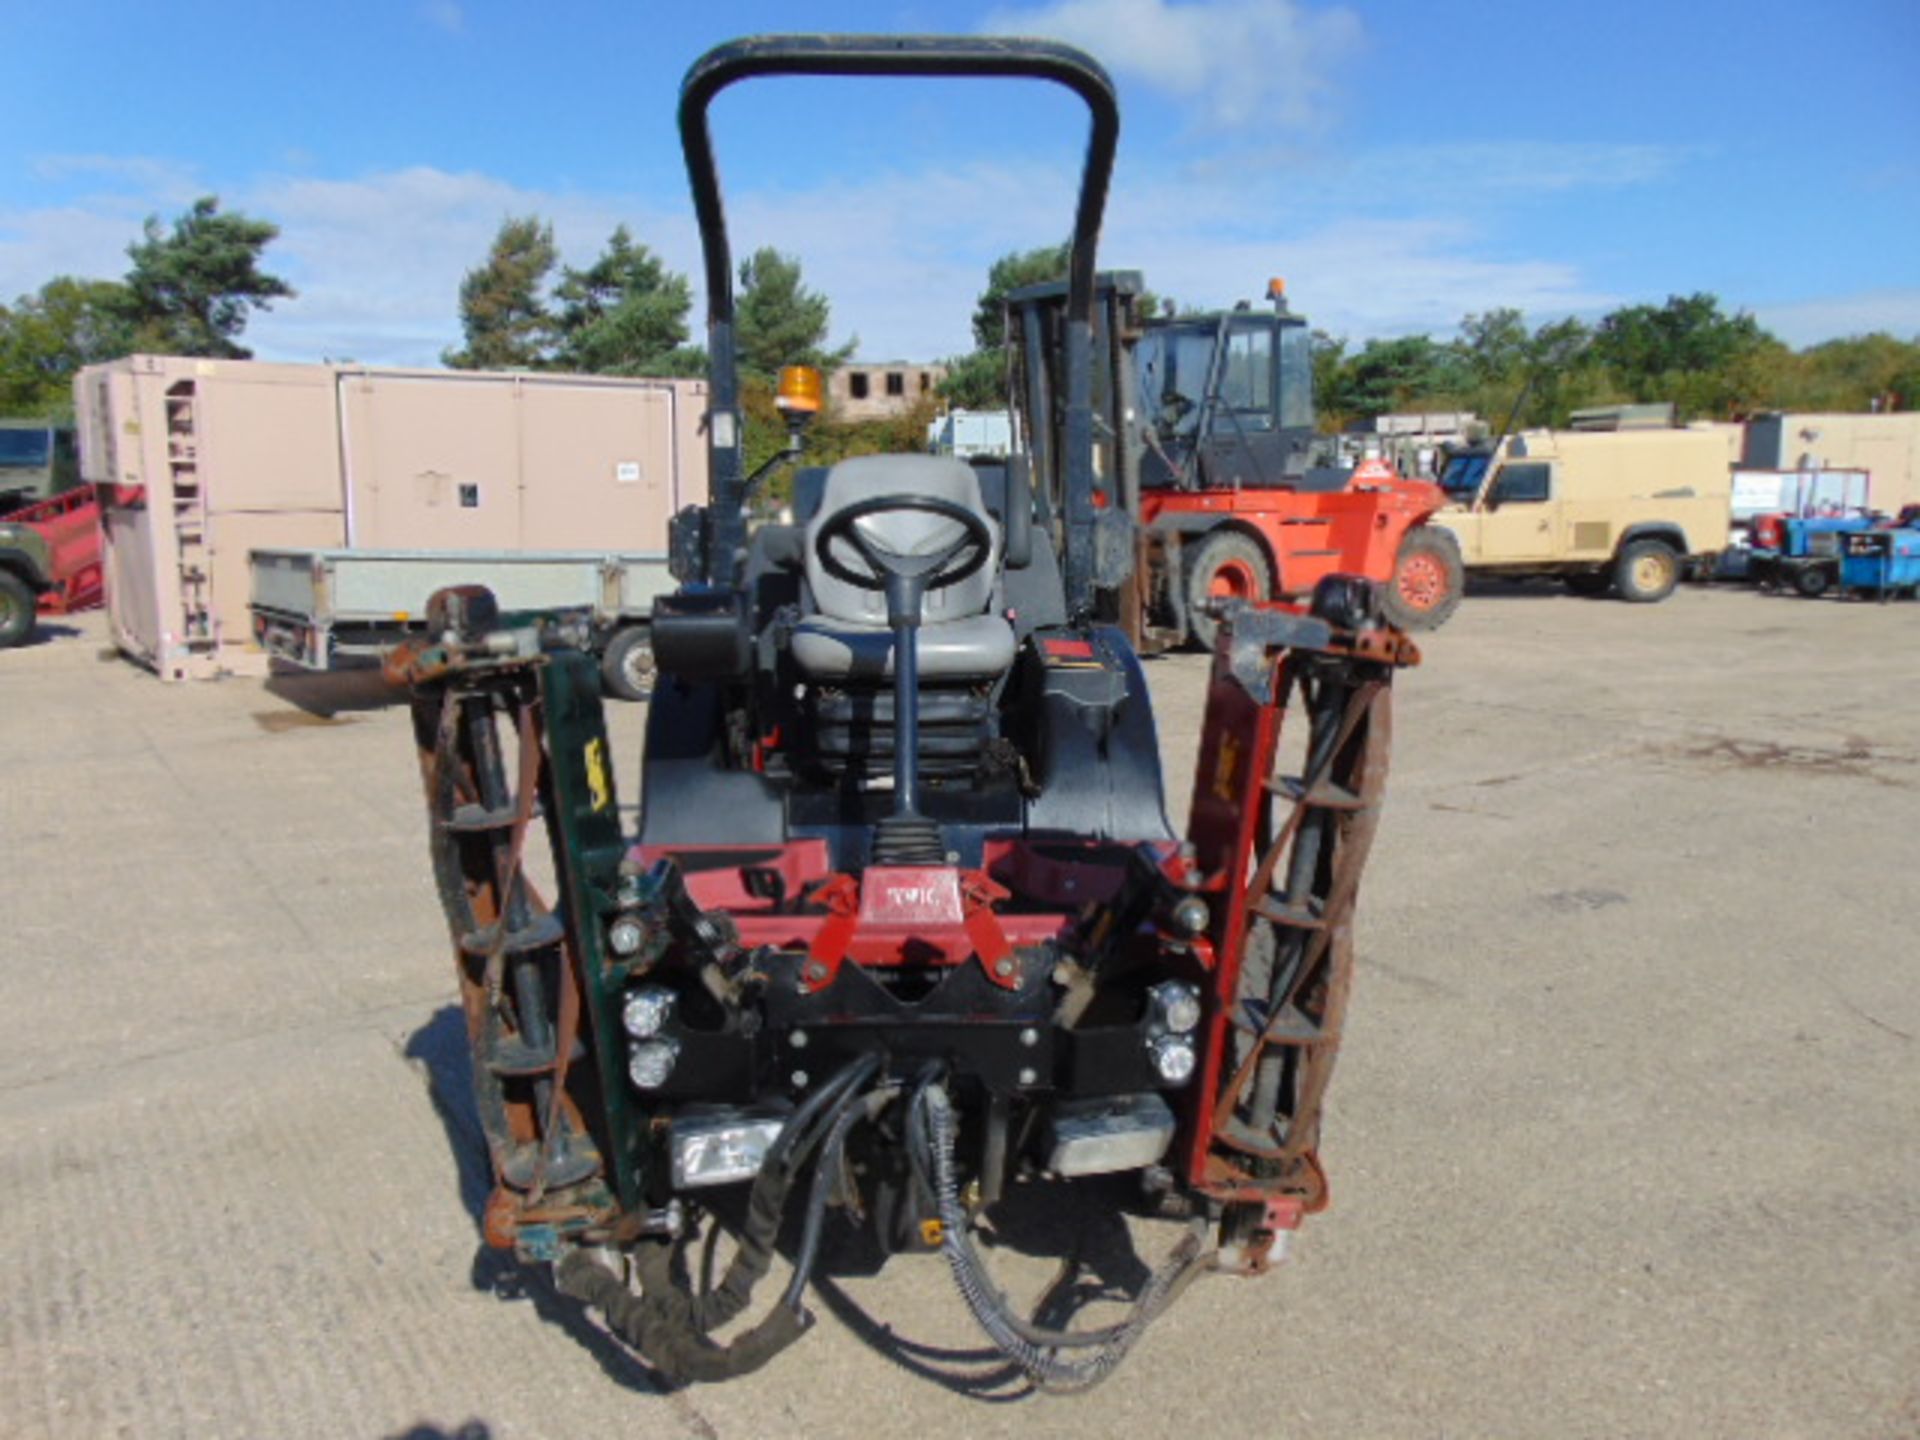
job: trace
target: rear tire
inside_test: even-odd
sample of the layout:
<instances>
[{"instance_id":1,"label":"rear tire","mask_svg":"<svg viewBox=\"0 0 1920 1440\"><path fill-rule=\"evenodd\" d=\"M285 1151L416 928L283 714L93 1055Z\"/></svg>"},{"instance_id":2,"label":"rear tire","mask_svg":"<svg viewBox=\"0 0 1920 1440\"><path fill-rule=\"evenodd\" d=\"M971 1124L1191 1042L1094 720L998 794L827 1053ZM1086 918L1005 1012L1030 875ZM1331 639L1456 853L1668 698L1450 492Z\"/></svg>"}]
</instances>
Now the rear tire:
<instances>
[{"instance_id":1,"label":"rear tire","mask_svg":"<svg viewBox=\"0 0 1920 1440\"><path fill-rule=\"evenodd\" d=\"M1831 576L1825 567L1814 565L1808 565L1797 570L1793 577L1793 587L1799 595L1808 598L1816 598L1825 594L1830 584Z\"/></svg>"},{"instance_id":2,"label":"rear tire","mask_svg":"<svg viewBox=\"0 0 1920 1440\"><path fill-rule=\"evenodd\" d=\"M1423 525L1410 529L1399 547L1391 580L1384 588L1381 608L1386 620L1404 631L1435 630L1457 610L1464 593L1465 569L1458 543L1451 532L1439 527Z\"/></svg>"},{"instance_id":3,"label":"rear tire","mask_svg":"<svg viewBox=\"0 0 1920 1440\"><path fill-rule=\"evenodd\" d=\"M0 570L0 650L23 644L32 633L36 622L37 599L32 589L19 577L10 571Z\"/></svg>"},{"instance_id":4,"label":"rear tire","mask_svg":"<svg viewBox=\"0 0 1920 1440\"><path fill-rule=\"evenodd\" d=\"M1620 550L1614 570L1614 583L1621 599L1631 603L1653 603L1666 599L1677 585L1680 571L1680 558L1671 546L1660 540L1633 540Z\"/></svg>"},{"instance_id":5,"label":"rear tire","mask_svg":"<svg viewBox=\"0 0 1920 1440\"><path fill-rule=\"evenodd\" d=\"M1185 553L1184 583L1187 605L1187 630L1193 641L1211 652L1220 623L1208 610L1209 602L1226 599L1260 602L1273 597L1273 576L1262 546L1249 536L1236 531L1223 530L1212 533Z\"/></svg>"},{"instance_id":6,"label":"rear tire","mask_svg":"<svg viewBox=\"0 0 1920 1440\"><path fill-rule=\"evenodd\" d=\"M616 633L608 642L601 655L602 687L608 695L624 701L638 702L650 699L656 672L649 631L645 625L630 625Z\"/></svg>"}]
</instances>

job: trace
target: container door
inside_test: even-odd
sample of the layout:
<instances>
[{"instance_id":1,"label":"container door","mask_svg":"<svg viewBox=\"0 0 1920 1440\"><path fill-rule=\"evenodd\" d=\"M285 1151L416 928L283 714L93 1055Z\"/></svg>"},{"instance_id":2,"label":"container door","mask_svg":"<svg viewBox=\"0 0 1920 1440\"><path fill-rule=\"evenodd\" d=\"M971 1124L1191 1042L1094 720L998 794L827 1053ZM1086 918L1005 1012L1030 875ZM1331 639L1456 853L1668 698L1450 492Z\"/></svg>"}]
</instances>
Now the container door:
<instances>
[{"instance_id":1,"label":"container door","mask_svg":"<svg viewBox=\"0 0 1920 1440\"><path fill-rule=\"evenodd\" d=\"M667 524L674 505L673 392L666 386L592 385L530 381L523 387L521 410L521 523L526 549L665 552Z\"/></svg>"},{"instance_id":2,"label":"container door","mask_svg":"<svg viewBox=\"0 0 1920 1440\"><path fill-rule=\"evenodd\" d=\"M417 376L352 373L340 376L341 448L345 457L349 511L348 543L358 549L522 549L519 486L518 386L512 377Z\"/></svg>"}]
</instances>

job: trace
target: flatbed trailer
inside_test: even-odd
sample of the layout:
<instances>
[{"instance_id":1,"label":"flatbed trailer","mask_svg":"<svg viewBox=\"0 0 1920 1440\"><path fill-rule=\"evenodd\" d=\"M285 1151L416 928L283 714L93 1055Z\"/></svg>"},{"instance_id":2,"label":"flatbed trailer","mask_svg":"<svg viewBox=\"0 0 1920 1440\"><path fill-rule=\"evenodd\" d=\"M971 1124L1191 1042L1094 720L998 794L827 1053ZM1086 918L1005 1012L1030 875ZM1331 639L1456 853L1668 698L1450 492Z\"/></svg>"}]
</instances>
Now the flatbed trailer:
<instances>
[{"instance_id":1,"label":"flatbed trailer","mask_svg":"<svg viewBox=\"0 0 1920 1440\"><path fill-rule=\"evenodd\" d=\"M332 549L257 549L252 552L250 609L255 640L269 655L321 672L345 657L380 657L404 640L427 634L427 599L437 590L452 585L485 585L510 612L584 612L607 692L623 699L641 699L650 691L653 666L648 624L656 597L675 588L664 552L522 552L336 548Z\"/></svg>"}]
</instances>

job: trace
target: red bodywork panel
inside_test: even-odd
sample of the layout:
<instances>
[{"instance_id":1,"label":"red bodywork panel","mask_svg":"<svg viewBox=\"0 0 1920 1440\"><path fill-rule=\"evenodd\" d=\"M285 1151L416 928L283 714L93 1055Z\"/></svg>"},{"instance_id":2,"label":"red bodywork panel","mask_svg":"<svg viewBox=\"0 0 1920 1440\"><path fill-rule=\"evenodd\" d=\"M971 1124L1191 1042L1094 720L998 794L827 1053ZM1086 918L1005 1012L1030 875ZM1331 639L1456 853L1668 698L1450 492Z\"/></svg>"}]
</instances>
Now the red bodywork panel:
<instances>
[{"instance_id":1,"label":"red bodywork panel","mask_svg":"<svg viewBox=\"0 0 1920 1440\"><path fill-rule=\"evenodd\" d=\"M806 951L819 970L808 978L815 989L830 983L841 960L874 966L958 964L977 954L995 983L1013 983L994 967L1014 950L1060 936L1077 921L1082 905L1110 899L1122 881L1123 867L1099 861L1116 847L1088 844L1086 863L1062 857L1059 842L1037 847L1020 840L988 841L979 871L947 866L870 867L862 877L831 872L825 840L806 839L754 851L736 847L636 846L629 854L642 867L670 858L680 865L690 898L702 908L727 912L737 927L742 945ZM785 897L807 897L807 913L784 913L772 896L749 887L748 871L777 873Z\"/></svg>"},{"instance_id":2,"label":"red bodywork panel","mask_svg":"<svg viewBox=\"0 0 1920 1440\"><path fill-rule=\"evenodd\" d=\"M1193 516L1210 517L1257 533L1267 551L1280 589L1286 595L1307 595L1324 576L1339 573L1391 581L1400 545L1407 532L1430 517L1445 501L1444 491L1429 482L1401 478L1382 462L1368 461L1357 468L1349 488L1337 491L1250 488L1188 491L1152 488L1141 493L1141 520L1146 527L1178 530L1190 536Z\"/></svg>"},{"instance_id":3,"label":"red bodywork panel","mask_svg":"<svg viewBox=\"0 0 1920 1440\"><path fill-rule=\"evenodd\" d=\"M0 516L0 521L31 528L49 545L52 587L41 596L38 609L45 614L63 614L98 606L103 601L103 568L99 502L92 487L81 486Z\"/></svg>"}]
</instances>

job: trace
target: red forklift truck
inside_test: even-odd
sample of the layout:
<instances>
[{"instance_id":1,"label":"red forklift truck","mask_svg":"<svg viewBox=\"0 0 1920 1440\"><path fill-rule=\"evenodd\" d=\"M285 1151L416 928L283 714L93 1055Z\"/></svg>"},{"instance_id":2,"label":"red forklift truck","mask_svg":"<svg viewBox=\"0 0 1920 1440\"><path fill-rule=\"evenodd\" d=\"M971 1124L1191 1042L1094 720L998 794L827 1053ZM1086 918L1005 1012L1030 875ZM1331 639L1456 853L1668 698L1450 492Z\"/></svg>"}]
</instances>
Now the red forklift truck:
<instances>
[{"instance_id":1,"label":"red forklift truck","mask_svg":"<svg viewBox=\"0 0 1920 1440\"><path fill-rule=\"evenodd\" d=\"M1308 322L1289 309L1281 281L1269 282L1270 307L1166 318L1143 315L1141 274L1119 270L1098 276L1094 368L1098 501L1138 520L1136 578L1119 601L1119 617L1138 645L1213 644L1223 603L1303 597L1331 573L1365 576L1382 584L1386 618L1403 630L1435 629L1458 608L1465 569L1452 535L1425 522L1446 500L1438 485L1400 475L1384 459L1339 465L1329 438L1316 433ZM1021 289L1008 296L1015 413L1031 442L1039 478L1053 474L1043 418L1061 403L1064 285L1055 281Z\"/></svg>"}]
</instances>

